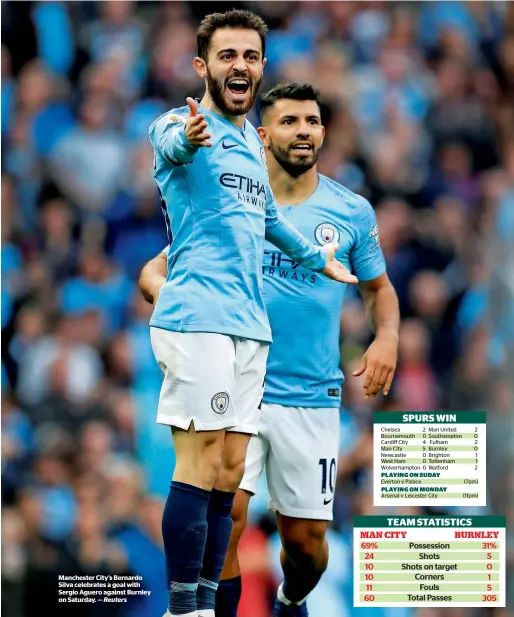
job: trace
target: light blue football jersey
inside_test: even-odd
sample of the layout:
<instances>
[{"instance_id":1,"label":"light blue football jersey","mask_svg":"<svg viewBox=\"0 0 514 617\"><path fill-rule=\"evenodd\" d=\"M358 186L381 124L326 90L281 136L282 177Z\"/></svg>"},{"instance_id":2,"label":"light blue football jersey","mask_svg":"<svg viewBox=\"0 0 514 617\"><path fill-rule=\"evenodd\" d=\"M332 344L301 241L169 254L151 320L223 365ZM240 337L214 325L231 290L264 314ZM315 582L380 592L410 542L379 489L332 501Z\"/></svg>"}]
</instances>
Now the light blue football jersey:
<instances>
[{"instance_id":1,"label":"light blue football jersey","mask_svg":"<svg viewBox=\"0 0 514 617\"><path fill-rule=\"evenodd\" d=\"M246 120L242 129L222 117L200 106L198 110L206 116L212 147L193 148L185 137L184 130L190 108L186 106L161 115L150 127L149 135L154 151L154 176L162 198L162 207L171 245L168 252L168 275L153 312L150 325L176 331L211 332L270 342L272 338L263 298L263 280L262 269L265 237L296 261L312 271L320 272L326 264L326 252L297 232L277 210L269 182L262 143L256 129Z\"/></svg>"},{"instance_id":2,"label":"light blue football jersey","mask_svg":"<svg viewBox=\"0 0 514 617\"><path fill-rule=\"evenodd\" d=\"M267 241L263 266L264 284L264 297L273 335L268 357L264 402L297 407L339 407L343 377L340 367L340 314L347 286L305 269ZM338 259L362 281L372 280L386 271L385 261L380 246L375 213L369 202L328 178L318 174L319 181L317 189L308 200L297 206L279 206L281 212L304 235L321 246L334 241L339 242Z\"/></svg>"}]
</instances>

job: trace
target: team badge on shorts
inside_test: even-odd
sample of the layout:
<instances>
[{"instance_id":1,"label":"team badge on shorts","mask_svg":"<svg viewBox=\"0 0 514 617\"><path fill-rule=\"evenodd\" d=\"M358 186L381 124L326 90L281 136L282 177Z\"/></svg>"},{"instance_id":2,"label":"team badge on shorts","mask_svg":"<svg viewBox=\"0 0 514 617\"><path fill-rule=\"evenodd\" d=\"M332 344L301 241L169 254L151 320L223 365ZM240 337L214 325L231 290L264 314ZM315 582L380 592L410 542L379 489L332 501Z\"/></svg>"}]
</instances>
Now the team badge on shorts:
<instances>
[{"instance_id":1,"label":"team badge on shorts","mask_svg":"<svg viewBox=\"0 0 514 617\"><path fill-rule=\"evenodd\" d=\"M328 223L323 223L317 226L315 232L315 237L318 242L323 245L331 243L338 242L340 235L338 230L333 224L326 222Z\"/></svg>"},{"instance_id":2,"label":"team badge on shorts","mask_svg":"<svg viewBox=\"0 0 514 617\"><path fill-rule=\"evenodd\" d=\"M211 400L211 407L215 413L219 415L223 415L226 411L228 407L229 403L229 397L228 393L224 392L220 392L213 396Z\"/></svg>"}]
</instances>

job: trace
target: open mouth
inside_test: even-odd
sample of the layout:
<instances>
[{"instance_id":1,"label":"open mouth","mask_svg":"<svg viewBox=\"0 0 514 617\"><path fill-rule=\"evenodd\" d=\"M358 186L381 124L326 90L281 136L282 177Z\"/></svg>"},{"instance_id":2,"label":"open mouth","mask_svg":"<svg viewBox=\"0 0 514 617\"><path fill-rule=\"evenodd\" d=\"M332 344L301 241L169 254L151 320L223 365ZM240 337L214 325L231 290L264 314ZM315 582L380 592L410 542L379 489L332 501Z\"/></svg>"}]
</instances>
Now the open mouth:
<instances>
[{"instance_id":1,"label":"open mouth","mask_svg":"<svg viewBox=\"0 0 514 617\"><path fill-rule=\"evenodd\" d=\"M248 80L239 78L237 79L233 79L228 82L228 87L232 94L236 96L243 96L248 90L250 86Z\"/></svg>"},{"instance_id":2,"label":"open mouth","mask_svg":"<svg viewBox=\"0 0 514 617\"><path fill-rule=\"evenodd\" d=\"M307 154L311 152L313 148L312 144L304 142L299 142L291 146L291 151L298 154Z\"/></svg>"}]
</instances>

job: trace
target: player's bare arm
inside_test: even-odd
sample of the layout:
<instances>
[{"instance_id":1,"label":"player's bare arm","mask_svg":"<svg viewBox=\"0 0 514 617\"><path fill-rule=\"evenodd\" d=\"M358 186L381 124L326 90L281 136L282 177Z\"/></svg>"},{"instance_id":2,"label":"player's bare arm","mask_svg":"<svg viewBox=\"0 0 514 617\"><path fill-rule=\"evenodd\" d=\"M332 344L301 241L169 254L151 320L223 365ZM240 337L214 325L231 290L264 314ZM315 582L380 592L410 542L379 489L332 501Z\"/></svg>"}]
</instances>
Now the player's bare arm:
<instances>
[{"instance_id":1,"label":"player's bare arm","mask_svg":"<svg viewBox=\"0 0 514 617\"><path fill-rule=\"evenodd\" d=\"M360 366L352 375L357 376L365 374L363 387L365 398L376 395L383 387L385 396L389 393L396 369L399 337L400 314L398 301L396 293L386 273L372 280L359 283L359 289L364 300L369 325L375 333L375 339L362 357Z\"/></svg>"},{"instance_id":2,"label":"player's bare arm","mask_svg":"<svg viewBox=\"0 0 514 617\"><path fill-rule=\"evenodd\" d=\"M167 274L167 257L165 253L161 252L154 258L145 264L141 271L139 279L139 288L144 298L151 304L155 304L159 295L160 290L163 284L165 283Z\"/></svg>"}]
</instances>

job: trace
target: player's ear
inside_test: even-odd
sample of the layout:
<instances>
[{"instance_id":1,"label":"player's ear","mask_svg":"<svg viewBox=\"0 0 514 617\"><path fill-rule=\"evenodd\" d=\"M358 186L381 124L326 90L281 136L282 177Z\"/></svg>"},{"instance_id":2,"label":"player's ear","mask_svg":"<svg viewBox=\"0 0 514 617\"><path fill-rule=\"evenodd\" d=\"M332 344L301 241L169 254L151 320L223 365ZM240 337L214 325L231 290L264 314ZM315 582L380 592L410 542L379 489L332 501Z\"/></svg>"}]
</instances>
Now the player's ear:
<instances>
[{"instance_id":1,"label":"player's ear","mask_svg":"<svg viewBox=\"0 0 514 617\"><path fill-rule=\"evenodd\" d=\"M267 58L264 58L262 62L262 71L261 78L263 75L265 66L267 62Z\"/></svg>"},{"instance_id":2,"label":"player's ear","mask_svg":"<svg viewBox=\"0 0 514 617\"><path fill-rule=\"evenodd\" d=\"M193 61L193 64L194 68L199 76L203 79L207 76L207 70L206 63L203 59L199 57L195 57Z\"/></svg>"},{"instance_id":3,"label":"player's ear","mask_svg":"<svg viewBox=\"0 0 514 617\"><path fill-rule=\"evenodd\" d=\"M266 129L262 126L257 128L257 131L260 137L263 144L266 148L269 146L269 142Z\"/></svg>"}]
</instances>

